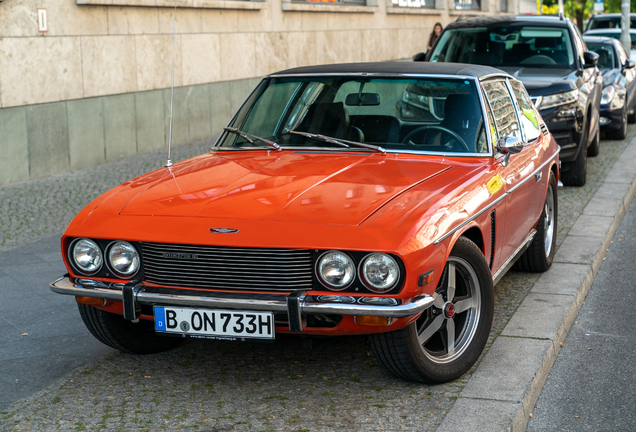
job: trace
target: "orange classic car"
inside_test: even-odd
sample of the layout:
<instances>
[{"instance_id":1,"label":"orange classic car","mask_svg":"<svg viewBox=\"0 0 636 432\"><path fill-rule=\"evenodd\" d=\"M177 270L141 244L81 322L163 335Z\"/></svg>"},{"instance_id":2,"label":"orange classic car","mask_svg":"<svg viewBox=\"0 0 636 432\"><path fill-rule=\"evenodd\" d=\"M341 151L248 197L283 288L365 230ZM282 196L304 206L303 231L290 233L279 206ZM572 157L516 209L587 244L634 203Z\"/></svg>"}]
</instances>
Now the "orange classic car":
<instances>
[{"instance_id":1,"label":"orange classic car","mask_svg":"<svg viewBox=\"0 0 636 432\"><path fill-rule=\"evenodd\" d=\"M129 181L97 198L76 216L63 235L61 245L68 274L50 284L54 292L76 296L80 314L91 333L103 343L124 352L142 354L170 349L187 337L244 341L274 340L277 334L292 333L308 336L366 335L379 362L395 375L407 380L432 383L453 380L467 371L479 357L489 336L494 310L493 285L514 265L525 271L545 271L551 265L555 251L559 149L521 83L498 69L475 65L391 62L294 68L265 77L242 105L209 153L167 166Z\"/></svg>"}]
</instances>

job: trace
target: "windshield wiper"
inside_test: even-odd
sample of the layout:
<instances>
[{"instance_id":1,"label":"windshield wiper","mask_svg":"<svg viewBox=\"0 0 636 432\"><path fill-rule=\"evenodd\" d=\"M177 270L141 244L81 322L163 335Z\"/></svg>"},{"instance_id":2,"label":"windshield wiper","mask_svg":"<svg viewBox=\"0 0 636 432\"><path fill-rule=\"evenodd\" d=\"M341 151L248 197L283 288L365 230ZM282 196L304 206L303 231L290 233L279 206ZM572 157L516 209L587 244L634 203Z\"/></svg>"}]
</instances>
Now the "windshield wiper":
<instances>
[{"instance_id":1,"label":"windshield wiper","mask_svg":"<svg viewBox=\"0 0 636 432\"><path fill-rule=\"evenodd\" d=\"M250 144L254 144L253 139L260 141L274 148L278 151L282 151L281 147L276 142L254 135L244 132L236 128L230 127L224 127L224 130L234 133L247 140Z\"/></svg>"},{"instance_id":2,"label":"windshield wiper","mask_svg":"<svg viewBox=\"0 0 636 432\"><path fill-rule=\"evenodd\" d=\"M377 152L381 152L383 156L386 155L386 150L380 146L352 141L340 139L338 139L320 134L316 134L305 132L290 130L289 133L303 136L309 138L320 140L327 143L339 145L345 147L350 148L351 145L365 148L373 150Z\"/></svg>"}]
</instances>

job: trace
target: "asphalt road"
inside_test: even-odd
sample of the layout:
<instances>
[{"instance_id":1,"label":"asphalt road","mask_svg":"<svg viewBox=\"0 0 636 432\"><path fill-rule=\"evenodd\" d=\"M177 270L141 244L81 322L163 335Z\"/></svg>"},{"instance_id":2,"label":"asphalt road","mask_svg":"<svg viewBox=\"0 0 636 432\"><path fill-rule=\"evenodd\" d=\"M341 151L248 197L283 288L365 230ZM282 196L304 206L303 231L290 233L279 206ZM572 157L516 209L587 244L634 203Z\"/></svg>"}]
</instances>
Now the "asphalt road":
<instances>
[{"instance_id":1,"label":"asphalt road","mask_svg":"<svg viewBox=\"0 0 636 432\"><path fill-rule=\"evenodd\" d=\"M636 317L633 306L636 302L636 204L635 199L624 217L617 231L577 318L567 337L540 396L528 425L527 431L636 431Z\"/></svg>"}]
</instances>

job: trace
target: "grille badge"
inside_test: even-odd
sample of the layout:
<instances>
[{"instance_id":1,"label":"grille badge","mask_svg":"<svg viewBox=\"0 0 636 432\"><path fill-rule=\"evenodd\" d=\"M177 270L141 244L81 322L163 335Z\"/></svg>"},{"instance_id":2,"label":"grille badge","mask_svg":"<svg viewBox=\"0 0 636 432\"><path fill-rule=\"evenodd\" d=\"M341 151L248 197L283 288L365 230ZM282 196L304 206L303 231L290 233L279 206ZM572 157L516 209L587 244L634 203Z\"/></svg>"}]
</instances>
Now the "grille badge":
<instances>
[{"instance_id":1,"label":"grille badge","mask_svg":"<svg viewBox=\"0 0 636 432\"><path fill-rule=\"evenodd\" d=\"M227 234L233 234L239 232L239 230L238 229L222 228L211 228L208 230L212 233Z\"/></svg>"},{"instance_id":2,"label":"grille badge","mask_svg":"<svg viewBox=\"0 0 636 432\"><path fill-rule=\"evenodd\" d=\"M163 252L162 255L163 258L184 259L188 259L197 260L198 258L198 254L181 253Z\"/></svg>"}]
</instances>

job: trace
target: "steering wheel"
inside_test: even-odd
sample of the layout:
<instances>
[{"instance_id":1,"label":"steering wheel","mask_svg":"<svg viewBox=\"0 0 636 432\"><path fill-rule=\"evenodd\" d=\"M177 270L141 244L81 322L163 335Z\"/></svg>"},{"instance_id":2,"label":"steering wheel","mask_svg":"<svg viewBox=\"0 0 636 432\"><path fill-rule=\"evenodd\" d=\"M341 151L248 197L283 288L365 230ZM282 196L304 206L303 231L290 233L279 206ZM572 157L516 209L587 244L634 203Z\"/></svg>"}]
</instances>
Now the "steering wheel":
<instances>
[{"instance_id":1,"label":"steering wheel","mask_svg":"<svg viewBox=\"0 0 636 432\"><path fill-rule=\"evenodd\" d=\"M553 65L557 64L555 60L546 55L538 54L539 55L534 55L519 62L519 64L528 65L547 65L545 64Z\"/></svg>"},{"instance_id":2,"label":"steering wheel","mask_svg":"<svg viewBox=\"0 0 636 432\"><path fill-rule=\"evenodd\" d=\"M426 145L423 141L421 144L413 143L412 138L421 133L424 132L426 133L430 131L438 131L444 134L448 134L454 141L451 145L445 144L443 145L450 148L448 149L453 149L458 146L461 149L458 151L470 152L469 148L463 139L458 134L451 130L441 126L435 125L425 125L417 128L412 131L405 136L402 143L414 146Z\"/></svg>"}]
</instances>

